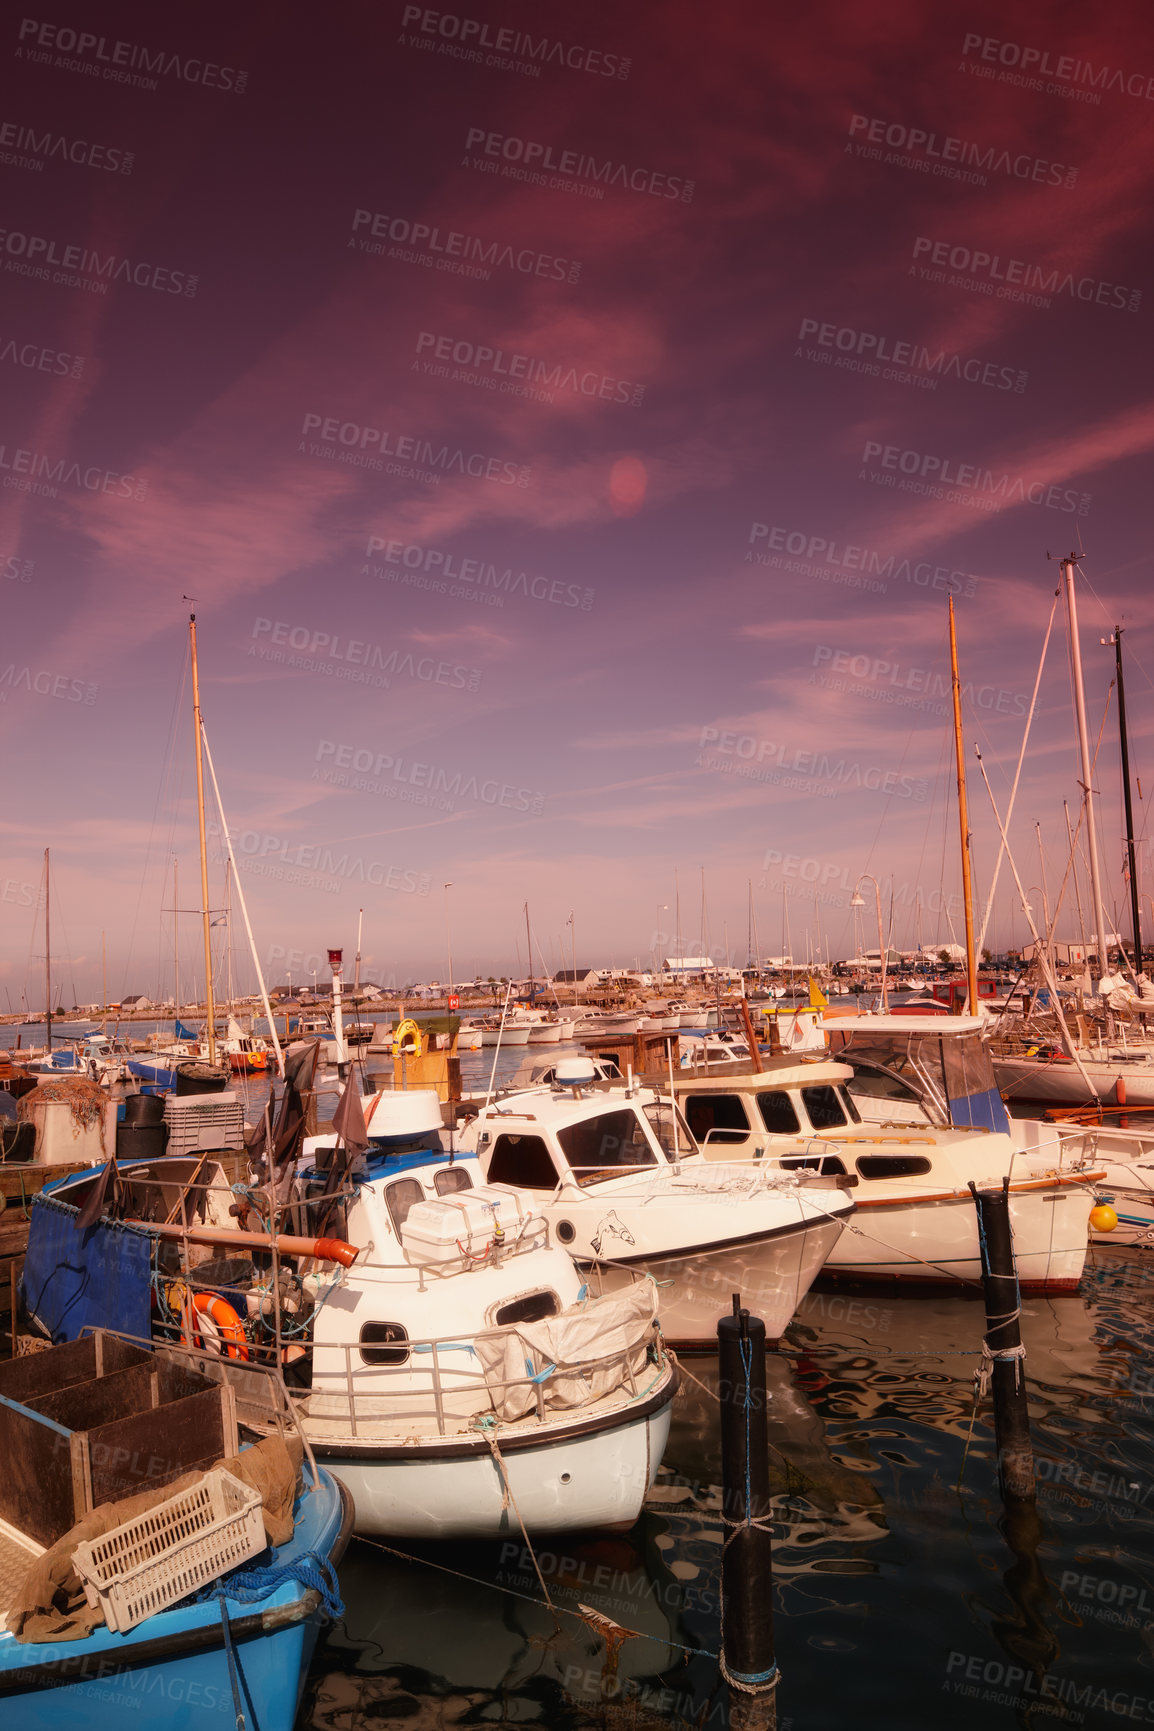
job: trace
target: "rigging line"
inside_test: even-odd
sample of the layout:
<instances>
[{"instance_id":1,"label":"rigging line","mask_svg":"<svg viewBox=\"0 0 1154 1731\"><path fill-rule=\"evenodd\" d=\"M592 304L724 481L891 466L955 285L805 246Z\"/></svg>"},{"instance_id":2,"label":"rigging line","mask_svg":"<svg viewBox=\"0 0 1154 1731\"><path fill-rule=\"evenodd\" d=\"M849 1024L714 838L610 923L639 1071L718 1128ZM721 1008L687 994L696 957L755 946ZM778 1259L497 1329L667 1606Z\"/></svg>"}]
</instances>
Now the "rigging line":
<instances>
[{"instance_id":1,"label":"rigging line","mask_svg":"<svg viewBox=\"0 0 1154 1731\"><path fill-rule=\"evenodd\" d=\"M1008 834L1011 822L1021 774L1036 706L1046 658L1060 595L1055 591L1036 673L1014 777L1005 816L1005 827ZM1000 844L977 942L979 954L984 945L1001 867L1005 856L1005 846Z\"/></svg>"}]
</instances>

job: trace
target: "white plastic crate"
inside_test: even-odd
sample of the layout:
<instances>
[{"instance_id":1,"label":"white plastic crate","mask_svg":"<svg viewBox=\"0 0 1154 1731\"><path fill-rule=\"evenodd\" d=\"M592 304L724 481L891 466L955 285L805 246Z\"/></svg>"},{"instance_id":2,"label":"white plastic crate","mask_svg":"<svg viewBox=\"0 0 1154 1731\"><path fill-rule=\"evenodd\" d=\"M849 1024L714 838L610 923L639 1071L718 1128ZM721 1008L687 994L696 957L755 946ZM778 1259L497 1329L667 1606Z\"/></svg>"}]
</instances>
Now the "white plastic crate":
<instances>
[{"instance_id":1,"label":"white plastic crate","mask_svg":"<svg viewBox=\"0 0 1154 1731\"><path fill-rule=\"evenodd\" d=\"M73 1560L90 1604L102 1606L109 1629L123 1633L150 1616L168 1608L232 1568L259 1554L266 1545L260 1494L222 1469L207 1472L198 1483L101 1537L78 1545Z\"/></svg>"},{"instance_id":2,"label":"white plastic crate","mask_svg":"<svg viewBox=\"0 0 1154 1731\"><path fill-rule=\"evenodd\" d=\"M509 1240L517 1238L527 1218L516 1195L510 1191L485 1186L413 1204L400 1232L405 1251L422 1262L446 1262L460 1259L462 1255L481 1256L493 1239L497 1221Z\"/></svg>"}]
</instances>

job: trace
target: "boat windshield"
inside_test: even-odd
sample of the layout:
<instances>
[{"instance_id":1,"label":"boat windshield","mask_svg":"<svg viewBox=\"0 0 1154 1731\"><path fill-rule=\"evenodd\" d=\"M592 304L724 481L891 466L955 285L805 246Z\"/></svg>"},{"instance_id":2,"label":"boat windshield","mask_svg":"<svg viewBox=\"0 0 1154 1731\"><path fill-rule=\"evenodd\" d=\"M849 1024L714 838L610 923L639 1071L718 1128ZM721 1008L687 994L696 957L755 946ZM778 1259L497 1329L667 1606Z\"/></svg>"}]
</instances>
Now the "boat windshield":
<instances>
[{"instance_id":1,"label":"boat windshield","mask_svg":"<svg viewBox=\"0 0 1154 1731\"><path fill-rule=\"evenodd\" d=\"M660 1100L645 1106L645 1116L668 1160L673 1161L699 1153L698 1145L681 1111L665 1100Z\"/></svg>"},{"instance_id":2,"label":"boat windshield","mask_svg":"<svg viewBox=\"0 0 1154 1731\"><path fill-rule=\"evenodd\" d=\"M619 1175L621 1171L659 1164L637 1114L631 1107L584 1118L557 1131L557 1139L578 1182L587 1183Z\"/></svg>"}]
</instances>

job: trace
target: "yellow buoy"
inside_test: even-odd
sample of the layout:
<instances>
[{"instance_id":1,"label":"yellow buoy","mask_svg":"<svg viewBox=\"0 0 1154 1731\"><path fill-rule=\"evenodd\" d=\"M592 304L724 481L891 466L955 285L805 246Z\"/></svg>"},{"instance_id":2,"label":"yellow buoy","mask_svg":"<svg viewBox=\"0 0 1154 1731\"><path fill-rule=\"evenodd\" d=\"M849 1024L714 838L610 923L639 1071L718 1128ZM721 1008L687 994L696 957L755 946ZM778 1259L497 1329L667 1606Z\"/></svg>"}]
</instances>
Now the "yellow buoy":
<instances>
[{"instance_id":1,"label":"yellow buoy","mask_svg":"<svg viewBox=\"0 0 1154 1731\"><path fill-rule=\"evenodd\" d=\"M1089 1221L1092 1228L1096 1231L1106 1233L1111 1232L1117 1227L1118 1217L1113 1207L1106 1204L1098 1204L1090 1212Z\"/></svg>"}]
</instances>

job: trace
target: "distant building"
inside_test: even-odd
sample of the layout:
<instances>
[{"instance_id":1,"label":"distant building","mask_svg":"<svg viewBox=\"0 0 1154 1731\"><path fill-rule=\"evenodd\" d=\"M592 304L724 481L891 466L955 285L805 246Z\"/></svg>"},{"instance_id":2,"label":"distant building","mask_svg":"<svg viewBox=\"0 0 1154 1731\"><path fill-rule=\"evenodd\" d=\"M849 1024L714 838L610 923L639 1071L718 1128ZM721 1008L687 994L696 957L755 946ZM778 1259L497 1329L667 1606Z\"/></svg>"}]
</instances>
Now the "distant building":
<instances>
[{"instance_id":1,"label":"distant building","mask_svg":"<svg viewBox=\"0 0 1154 1731\"><path fill-rule=\"evenodd\" d=\"M1095 953L1092 947L1076 943L1054 940L1051 944L1054 964L1061 966L1080 966L1085 964L1090 953ZM1020 953L1023 963L1030 963L1037 959L1040 952L1044 953L1044 946L1039 942L1031 942L1022 946ZM1113 947L1117 942L1116 937L1110 940Z\"/></svg>"},{"instance_id":2,"label":"distant building","mask_svg":"<svg viewBox=\"0 0 1154 1731\"><path fill-rule=\"evenodd\" d=\"M603 977L602 970L586 967L581 967L574 969L560 969L553 976L554 984L589 986L600 984Z\"/></svg>"}]
</instances>

